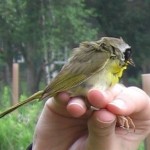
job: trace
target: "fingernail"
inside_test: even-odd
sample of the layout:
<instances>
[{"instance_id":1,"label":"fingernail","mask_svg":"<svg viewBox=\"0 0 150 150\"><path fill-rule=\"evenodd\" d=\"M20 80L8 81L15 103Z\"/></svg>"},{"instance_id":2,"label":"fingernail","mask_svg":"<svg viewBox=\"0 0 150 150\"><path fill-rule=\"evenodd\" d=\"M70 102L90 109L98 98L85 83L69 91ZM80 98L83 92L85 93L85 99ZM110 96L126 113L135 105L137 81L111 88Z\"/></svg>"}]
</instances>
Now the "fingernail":
<instances>
[{"instance_id":1,"label":"fingernail","mask_svg":"<svg viewBox=\"0 0 150 150\"><path fill-rule=\"evenodd\" d=\"M81 104L74 102L72 103L70 103L67 107L68 112L74 117L78 117L82 116L85 112L86 110Z\"/></svg>"},{"instance_id":2,"label":"fingernail","mask_svg":"<svg viewBox=\"0 0 150 150\"><path fill-rule=\"evenodd\" d=\"M112 101L110 104L117 107L121 109L125 109L127 107L124 101L119 99Z\"/></svg>"},{"instance_id":3,"label":"fingernail","mask_svg":"<svg viewBox=\"0 0 150 150\"><path fill-rule=\"evenodd\" d=\"M73 106L71 105L76 106L77 106L81 108L82 109L84 109L83 105L76 102L73 102L69 103L69 106Z\"/></svg>"}]
</instances>

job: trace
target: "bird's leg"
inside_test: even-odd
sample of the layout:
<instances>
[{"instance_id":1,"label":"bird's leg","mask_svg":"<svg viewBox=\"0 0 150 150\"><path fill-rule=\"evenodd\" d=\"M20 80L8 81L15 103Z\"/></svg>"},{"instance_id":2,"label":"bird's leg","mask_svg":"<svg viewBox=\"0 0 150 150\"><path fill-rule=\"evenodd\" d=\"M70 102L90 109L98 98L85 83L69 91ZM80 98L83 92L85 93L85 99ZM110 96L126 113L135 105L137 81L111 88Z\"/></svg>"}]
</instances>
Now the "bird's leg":
<instances>
[{"instance_id":1,"label":"bird's leg","mask_svg":"<svg viewBox=\"0 0 150 150\"><path fill-rule=\"evenodd\" d=\"M120 127L128 130L132 128L132 130L133 128L135 133L135 125L132 119L128 116L117 116L117 126L119 126Z\"/></svg>"}]
</instances>

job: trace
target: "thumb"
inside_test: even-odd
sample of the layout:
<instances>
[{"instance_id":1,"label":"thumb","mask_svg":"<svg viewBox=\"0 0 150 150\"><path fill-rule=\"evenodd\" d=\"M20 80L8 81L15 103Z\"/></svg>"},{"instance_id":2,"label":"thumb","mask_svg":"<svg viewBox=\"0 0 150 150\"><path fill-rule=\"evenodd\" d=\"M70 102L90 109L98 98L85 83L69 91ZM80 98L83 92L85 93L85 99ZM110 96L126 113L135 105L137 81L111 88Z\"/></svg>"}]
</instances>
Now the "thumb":
<instances>
[{"instance_id":1,"label":"thumb","mask_svg":"<svg viewBox=\"0 0 150 150\"><path fill-rule=\"evenodd\" d=\"M115 136L115 130L116 120L116 116L110 112L105 109L102 109L98 111L95 111L89 120L88 125L89 132L88 139L87 148L88 150L99 149L104 149L111 150L112 148L112 144L114 140Z\"/></svg>"}]
</instances>

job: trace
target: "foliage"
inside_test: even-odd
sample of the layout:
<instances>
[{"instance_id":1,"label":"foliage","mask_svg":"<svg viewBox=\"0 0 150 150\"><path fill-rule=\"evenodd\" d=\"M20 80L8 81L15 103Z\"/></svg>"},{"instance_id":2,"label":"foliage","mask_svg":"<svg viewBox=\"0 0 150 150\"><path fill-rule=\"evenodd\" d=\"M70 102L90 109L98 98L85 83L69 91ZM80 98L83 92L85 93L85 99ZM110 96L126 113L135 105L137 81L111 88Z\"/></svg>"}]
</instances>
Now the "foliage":
<instances>
[{"instance_id":1,"label":"foliage","mask_svg":"<svg viewBox=\"0 0 150 150\"><path fill-rule=\"evenodd\" d=\"M9 104L11 96L10 95L11 91L10 93L10 87L9 89L6 85L3 89L3 91L1 93L2 97L1 95L2 102L1 100L1 107L5 107L11 105Z\"/></svg>"},{"instance_id":2,"label":"foliage","mask_svg":"<svg viewBox=\"0 0 150 150\"><path fill-rule=\"evenodd\" d=\"M88 40L94 39L96 35L97 29L92 27L92 24L87 20L94 16L94 12L93 9L87 9L85 5L83 0L72 0L68 1L64 0L60 1L52 0L31 0L22 0L18 1L10 0L0 1L0 21L1 25L0 30L0 43L3 47L6 54L5 61L11 67L13 60L17 59L18 55L23 55L27 69L26 70L28 87L29 91L33 92L38 89L38 86L41 79L42 73L44 71L43 66L46 63L50 63L52 58L48 56L48 52L53 52L55 58L55 54L58 50L63 56L65 47L69 49L74 45L78 43L83 40ZM62 59L62 55L59 59Z\"/></svg>"},{"instance_id":3,"label":"foliage","mask_svg":"<svg viewBox=\"0 0 150 150\"><path fill-rule=\"evenodd\" d=\"M25 150L27 147L32 141L33 134L35 126L35 123L37 119L37 117L41 108L41 103L35 103L32 105L30 104L21 108L17 111L5 117L0 120L0 149L5 150L9 149L10 150ZM4 105L3 109L10 106L7 103L7 107L5 102L10 98L8 89L6 86L5 89L2 98L3 96L3 100L2 102ZM27 97L25 96L21 96L21 99L25 99ZM2 106L1 109L2 111Z\"/></svg>"}]
</instances>

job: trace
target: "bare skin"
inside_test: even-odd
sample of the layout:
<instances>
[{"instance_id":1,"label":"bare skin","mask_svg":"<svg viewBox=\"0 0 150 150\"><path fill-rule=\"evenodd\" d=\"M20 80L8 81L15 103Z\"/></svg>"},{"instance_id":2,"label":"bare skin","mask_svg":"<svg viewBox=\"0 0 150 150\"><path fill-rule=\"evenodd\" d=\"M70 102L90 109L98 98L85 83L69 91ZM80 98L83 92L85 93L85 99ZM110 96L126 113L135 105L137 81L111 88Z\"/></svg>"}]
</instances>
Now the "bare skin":
<instances>
[{"instance_id":1,"label":"bare skin","mask_svg":"<svg viewBox=\"0 0 150 150\"><path fill-rule=\"evenodd\" d=\"M134 87L130 87L126 88L118 84L112 88L104 92L94 89L90 90L87 95L88 99L88 104L84 99L77 97L71 99L67 93L60 93L55 99L50 99L46 102L45 106L36 126L35 133L34 137L33 150L93 150L137 150L140 143L150 132L150 99L146 93L138 88ZM116 119L118 115L129 116L131 117L136 127L135 132L131 129L128 131L125 129L116 126ZM89 109L89 104L97 108L100 108L100 110L93 110Z\"/></svg>"}]
</instances>

